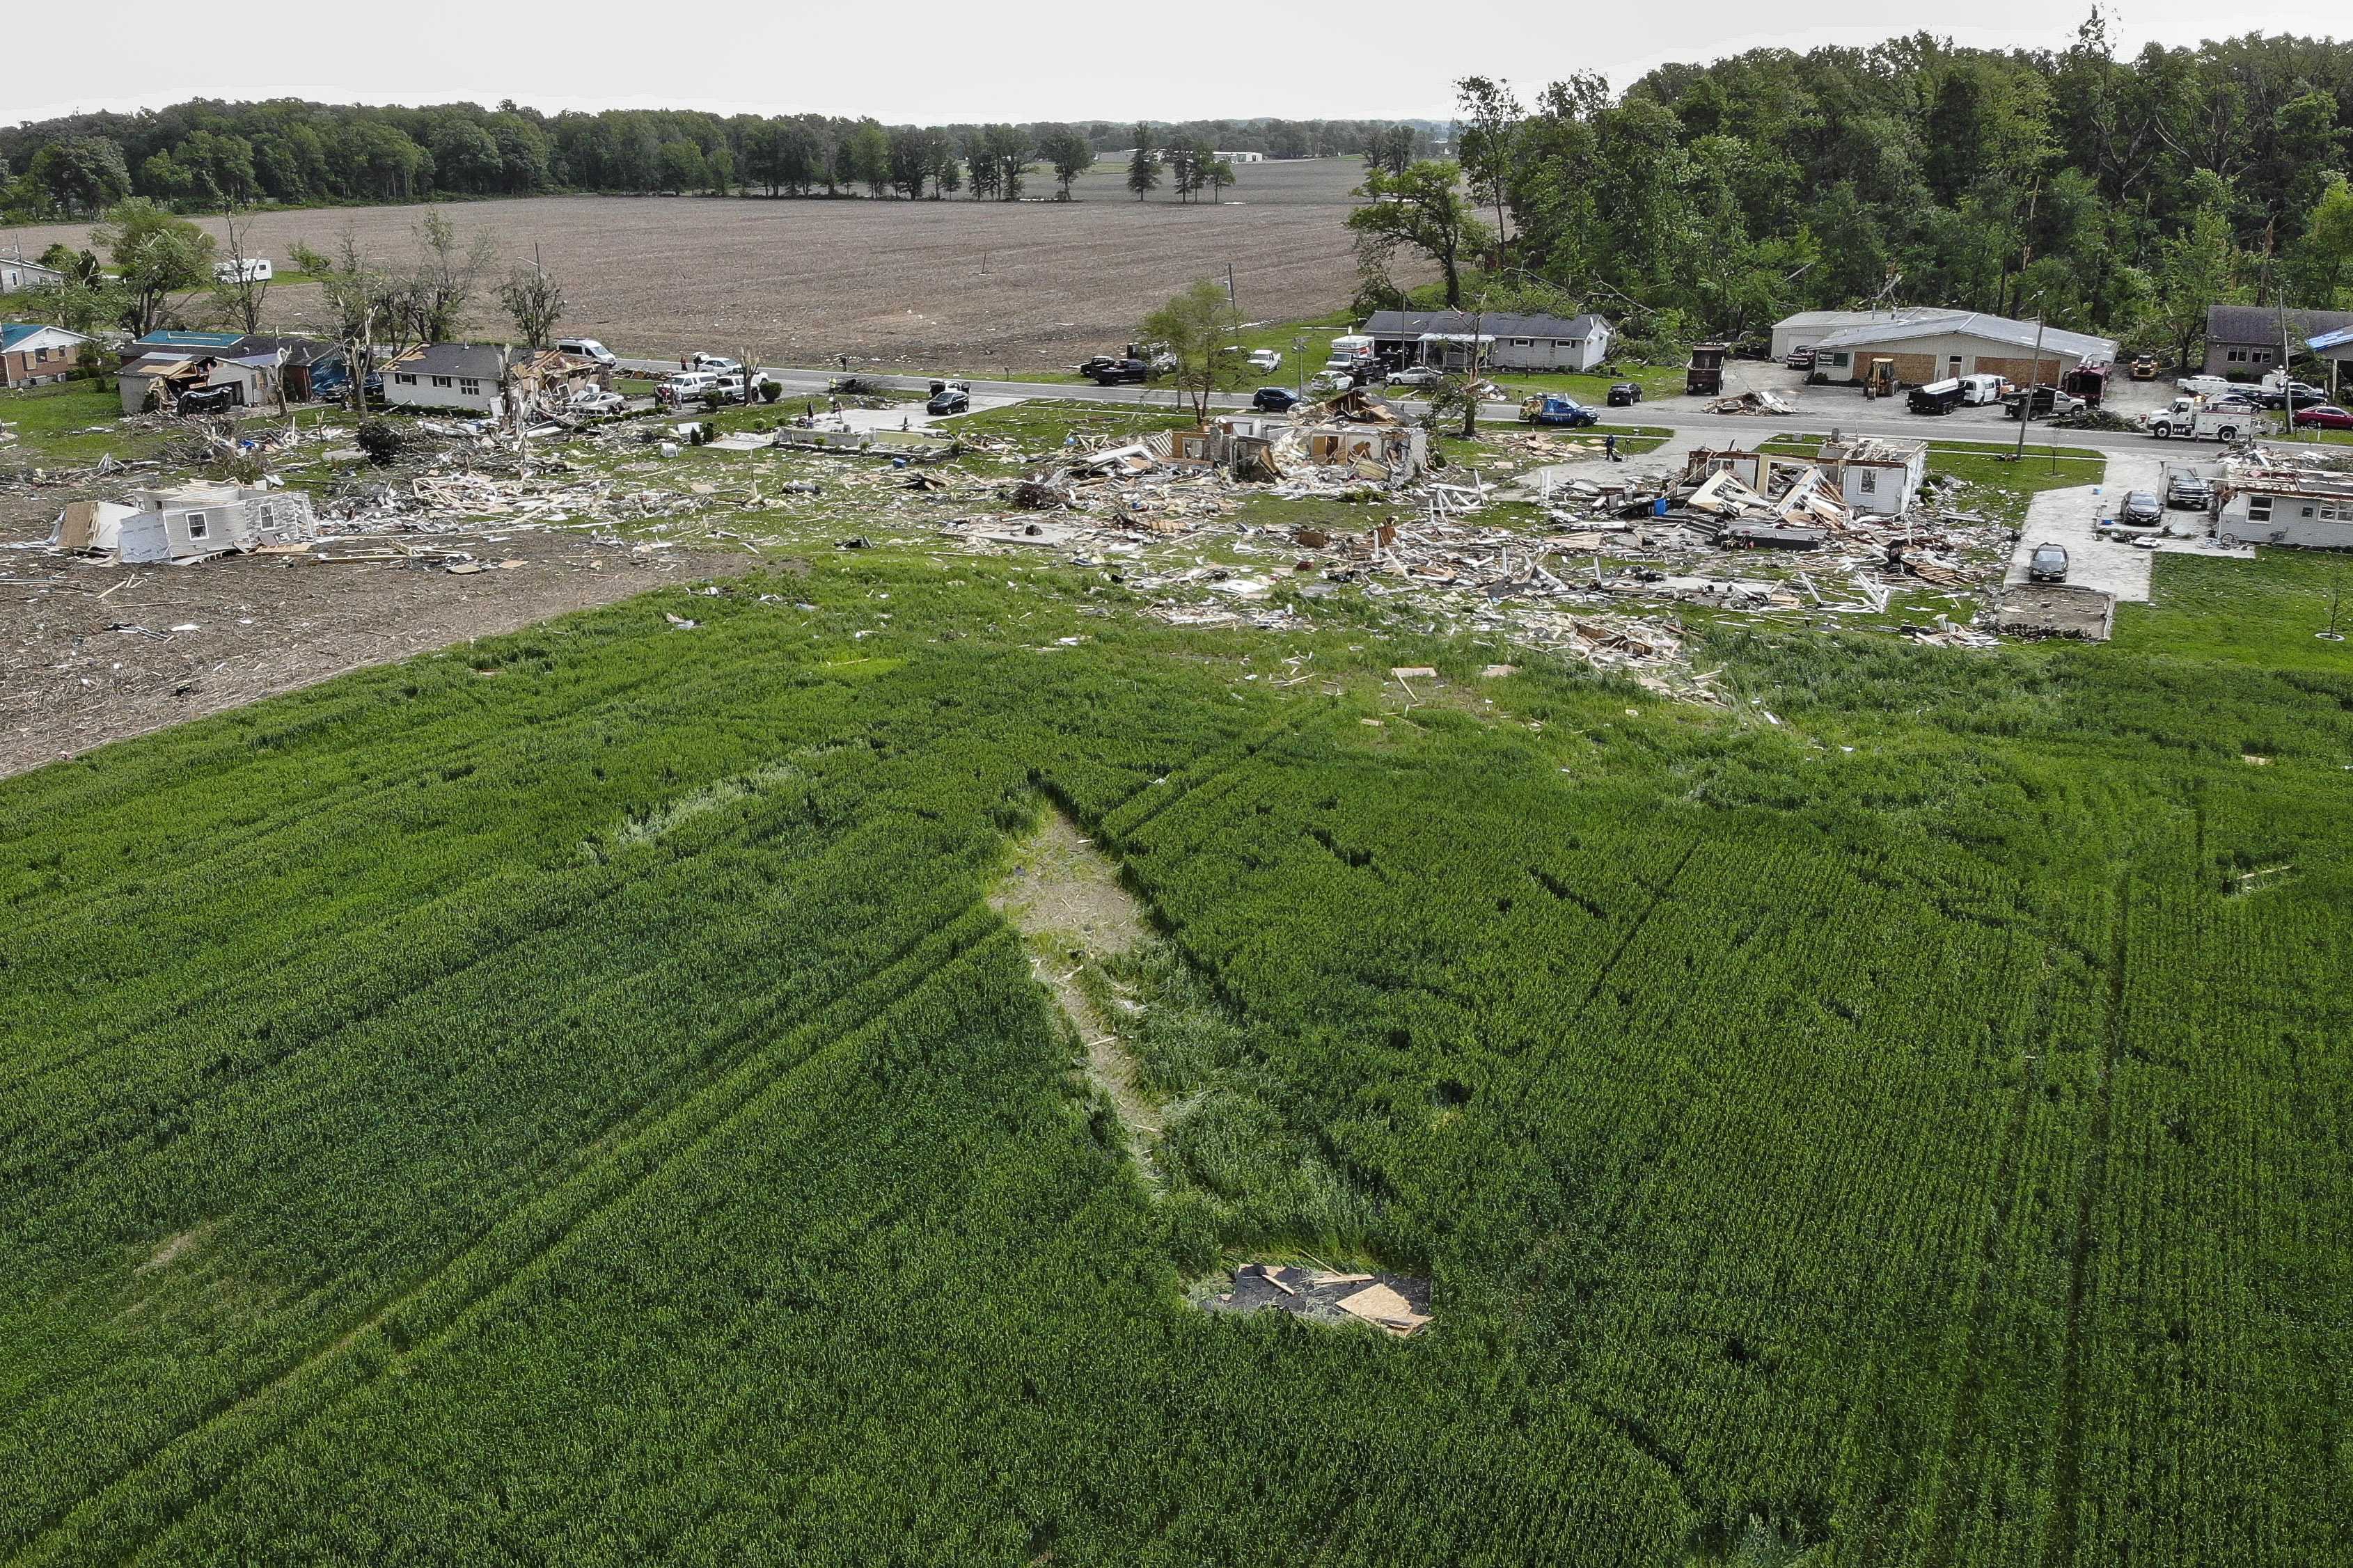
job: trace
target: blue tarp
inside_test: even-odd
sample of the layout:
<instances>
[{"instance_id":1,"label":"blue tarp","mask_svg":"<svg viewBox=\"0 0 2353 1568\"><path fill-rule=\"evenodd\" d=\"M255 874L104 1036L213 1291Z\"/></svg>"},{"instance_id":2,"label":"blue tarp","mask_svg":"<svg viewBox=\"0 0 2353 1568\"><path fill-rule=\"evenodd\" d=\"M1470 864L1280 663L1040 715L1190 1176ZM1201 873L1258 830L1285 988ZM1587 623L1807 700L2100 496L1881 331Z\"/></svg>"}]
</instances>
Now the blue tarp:
<instances>
[{"instance_id":1,"label":"blue tarp","mask_svg":"<svg viewBox=\"0 0 2353 1568\"><path fill-rule=\"evenodd\" d=\"M2327 353L2336 350L2353 349L2353 326L2314 336L2306 340L2306 349L2316 353Z\"/></svg>"}]
</instances>

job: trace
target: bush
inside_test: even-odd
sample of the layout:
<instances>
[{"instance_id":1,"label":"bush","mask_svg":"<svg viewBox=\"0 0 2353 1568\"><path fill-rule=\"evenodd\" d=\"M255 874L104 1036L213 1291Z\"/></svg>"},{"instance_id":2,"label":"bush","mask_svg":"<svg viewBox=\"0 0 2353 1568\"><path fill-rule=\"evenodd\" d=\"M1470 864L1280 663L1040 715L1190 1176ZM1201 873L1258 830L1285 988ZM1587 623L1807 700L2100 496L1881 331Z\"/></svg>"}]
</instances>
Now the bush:
<instances>
[{"instance_id":1,"label":"bush","mask_svg":"<svg viewBox=\"0 0 2353 1568\"><path fill-rule=\"evenodd\" d=\"M395 461L415 441L415 431L387 419L364 419L355 432L355 443L370 461L378 465L387 465Z\"/></svg>"}]
</instances>

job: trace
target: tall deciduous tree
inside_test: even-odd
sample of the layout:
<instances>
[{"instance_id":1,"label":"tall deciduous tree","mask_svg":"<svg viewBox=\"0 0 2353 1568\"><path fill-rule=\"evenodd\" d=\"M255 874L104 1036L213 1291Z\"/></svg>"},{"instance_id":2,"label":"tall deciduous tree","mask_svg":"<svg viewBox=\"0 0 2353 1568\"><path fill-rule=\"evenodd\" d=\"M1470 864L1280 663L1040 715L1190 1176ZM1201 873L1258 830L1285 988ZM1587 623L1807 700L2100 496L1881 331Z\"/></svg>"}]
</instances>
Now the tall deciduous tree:
<instances>
[{"instance_id":1,"label":"tall deciduous tree","mask_svg":"<svg viewBox=\"0 0 2353 1568\"><path fill-rule=\"evenodd\" d=\"M1092 167L1097 158L1091 140L1082 132L1066 124L1040 127L1037 138L1038 153L1052 170L1059 186L1058 200L1071 201L1071 188L1075 179Z\"/></svg>"},{"instance_id":2,"label":"tall deciduous tree","mask_svg":"<svg viewBox=\"0 0 2353 1568\"><path fill-rule=\"evenodd\" d=\"M215 247L213 237L187 220L170 214L146 199L133 197L118 204L92 232L93 244L108 252L119 274L124 293L123 325L142 336L160 326L171 295L201 289L212 281L211 262Z\"/></svg>"},{"instance_id":3,"label":"tall deciduous tree","mask_svg":"<svg viewBox=\"0 0 2353 1568\"><path fill-rule=\"evenodd\" d=\"M1460 162L1474 193L1494 211L1498 260L1510 235L1504 209L1523 107L1506 81L1473 75L1456 80Z\"/></svg>"},{"instance_id":4,"label":"tall deciduous tree","mask_svg":"<svg viewBox=\"0 0 2353 1568\"><path fill-rule=\"evenodd\" d=\"M1356 233L1359 254L1377 260L1402 245L1414 248L1440 268L1447 306L1459 307L1462 299L1461 274L1466 255L1474 255L1488 243L1488 231L1464 203L1457 164L1427 159L1411 164L1401 176L1374 170L1357 193L1368 201L1348 216L1348 226Z\"/></svg>"},{"instance_id":5,"label":"tall deciduous tree","mask_svg":"<svg viewBox=\"0 0 2353 1568\"><path fill-rule=\"evenodd\" d=\"M1139 122L1133 130L1134 144L1128 162L1125 179L1126 188L1141 201L1161 184L1161 162L1158 152L1152 142L1150 127Z\"/></svg>"},{"instance_id":6,"label":"tall deciduous tree","mask_svg":"<svg viewBox=\"0 0 2353 1568\"><path fill-rule=\"evenodd\" d=\"M543 350L554 342L556 331L568 306L561 283L535 261L529 266L516 265L500 289L500 299L526 346Z\"/></svg>"}]
</instances>

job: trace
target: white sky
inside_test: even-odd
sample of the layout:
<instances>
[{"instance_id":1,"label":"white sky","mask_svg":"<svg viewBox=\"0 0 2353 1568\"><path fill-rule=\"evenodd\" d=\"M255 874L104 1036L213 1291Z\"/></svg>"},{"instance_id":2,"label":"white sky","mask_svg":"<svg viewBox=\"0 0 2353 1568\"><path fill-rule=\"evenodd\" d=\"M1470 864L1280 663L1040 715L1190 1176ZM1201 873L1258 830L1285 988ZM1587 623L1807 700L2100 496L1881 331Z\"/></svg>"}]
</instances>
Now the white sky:
<instances>
[{"instance_id":1,"label":"white sky","mask_svg":"<svg viewBox=\"0 0 2353 1568\"><path fill-rule=\"evenodd\" d=\"M1345 0L1340 5L1232 0L1195 7L1094 0L696 0L659 5L634 0L237 0L205 6L176 0L103 0L103 21L58 0L5 0L6 54L21 64L0 86L0 125L84 110L151 108L198 96L234 100L291 96L331 102L419 103L512 100L542 108L694 107L717 111L869 113L889 123L1231 116L1447 118L1452 78L1475 71L1511 79L1530 98L1547 79L1597 68L1620 87L1660 61L1711 58L1757 47L1861 43L1924 29L1984 47L2063 47L2091 0L1975 0L1965 7L1915 0L1685 0L1674 5L1588 5L1538 0ZM2170 0L2110 0L2121 51L2251 31L2327 36L2347 26L2344 0L2257 0L2243 8Z\"/></svg>"}]
</instances>

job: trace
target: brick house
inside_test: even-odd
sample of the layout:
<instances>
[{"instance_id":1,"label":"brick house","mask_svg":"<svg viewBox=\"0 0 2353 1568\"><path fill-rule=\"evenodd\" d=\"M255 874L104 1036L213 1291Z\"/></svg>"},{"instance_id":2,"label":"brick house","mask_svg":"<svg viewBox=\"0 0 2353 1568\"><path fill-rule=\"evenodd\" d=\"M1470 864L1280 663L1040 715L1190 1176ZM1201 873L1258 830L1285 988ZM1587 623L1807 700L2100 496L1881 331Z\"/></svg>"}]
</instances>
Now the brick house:
<instances>
[{"instance_id":1,"label":"brick house","mask_svg":"<svg viewBox=\"0 0 2353 1568\"><path fill-rule=\"evenodd\" d=\"M93 341L88 337L56 326L34 323L0 323L0 386L11 387L34 385L64 380L78 363L83 348Z\"/></svg>"}]
</instances>

